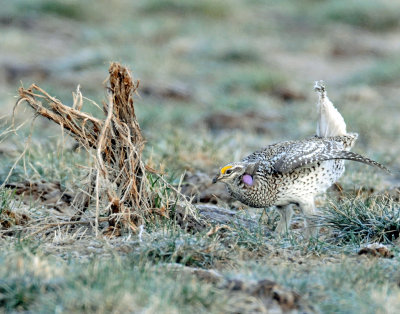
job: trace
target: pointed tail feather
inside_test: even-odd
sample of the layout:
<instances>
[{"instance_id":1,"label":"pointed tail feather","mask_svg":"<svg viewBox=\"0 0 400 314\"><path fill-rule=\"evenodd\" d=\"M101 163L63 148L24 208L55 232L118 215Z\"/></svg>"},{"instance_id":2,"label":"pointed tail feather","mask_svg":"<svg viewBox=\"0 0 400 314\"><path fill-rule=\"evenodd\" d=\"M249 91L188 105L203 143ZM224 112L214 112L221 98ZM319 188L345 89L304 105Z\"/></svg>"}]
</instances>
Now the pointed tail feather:
<instances>
[{"instance_id":1,"label":"pointed tail feather","mask_svg":"<svg viewBox=\"0 0 400 314\"><path fill-rule=\"evenodd\" d=\"M317 106L318 112L318 116L317 131L316 129L317 136L324 137L342 136L347 134L346 129L346 124L342 116L339 112L334 106L327 96L326 90L323 80L315 82L314 90L318 92L319 98Z\"/></svg>"},{"instance_id":2,"label":"pointed tail feather","mask_svg":"<svg viewBox=\"0 0 400 314\"><path fill-rule=\"evenodd\" d=\"M336 153L332 159L341 159L355 161L359 162L373 166L375 166L389 173L391 173L391 171L387 168L381 164L375 161L356 153L348 151L341 151L337 153Z\"/></svg>"}]
</instances>

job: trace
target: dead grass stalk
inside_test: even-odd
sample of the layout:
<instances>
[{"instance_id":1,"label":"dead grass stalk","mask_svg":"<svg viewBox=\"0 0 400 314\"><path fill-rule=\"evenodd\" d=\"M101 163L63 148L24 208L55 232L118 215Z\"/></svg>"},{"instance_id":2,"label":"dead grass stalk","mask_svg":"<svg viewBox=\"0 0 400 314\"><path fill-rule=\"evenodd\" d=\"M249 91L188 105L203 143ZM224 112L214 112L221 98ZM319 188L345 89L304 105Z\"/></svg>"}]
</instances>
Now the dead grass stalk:
<instances>
[{"instance_id":1,"label":"dead grass stalk","mask_svg":"<svg viewBox=\"0 0 400 314\"><path fill-rule=\"evenodd\" d=\"M98 119L82 111L83 98L79 89L73 94L74 102L72 107L67 106L35 84L26 89L22 87L19 90L19 99L16 106L24 101L35 110L37 114L47 118L58 124L85 148L89 151L96 150L95 175L90 175L90 183L86 191L79 196L86 200L77 201L79 212L85 211L91 200L96 199L96 227L99 227L99 208L102 201L108 202L106 206L109 210L109 217L108 221L111 229L122 226L127 227L135 231L143 221L152 206L150 192L146 174L147 169L141 158L145 142L143 138L139 124L136 118L133 97L140 83L134 81L128 69L117 63L111 63L109 70L109 77L107 85L108 99L103 105L103 111L106 116L105 120Z\"/></svg>"}]
</instances>

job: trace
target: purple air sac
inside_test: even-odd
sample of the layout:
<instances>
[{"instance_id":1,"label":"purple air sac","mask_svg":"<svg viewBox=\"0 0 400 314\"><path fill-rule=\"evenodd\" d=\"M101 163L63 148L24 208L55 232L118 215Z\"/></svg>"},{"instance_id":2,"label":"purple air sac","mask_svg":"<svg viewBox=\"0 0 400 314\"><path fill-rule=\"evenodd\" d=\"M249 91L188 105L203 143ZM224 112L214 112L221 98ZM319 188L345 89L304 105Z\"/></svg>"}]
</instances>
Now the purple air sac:
<instances>
[{"instance_id":1,"label":"purple air sac","mask_svg":"<svg viewBox=\"0 0 400 314\"><path fill-rule=\"evenodd\" d=\"M250 186L253 185L253 179L251 175L245 174L242 179L245 184Z\"/></svg>"}]
</instances>

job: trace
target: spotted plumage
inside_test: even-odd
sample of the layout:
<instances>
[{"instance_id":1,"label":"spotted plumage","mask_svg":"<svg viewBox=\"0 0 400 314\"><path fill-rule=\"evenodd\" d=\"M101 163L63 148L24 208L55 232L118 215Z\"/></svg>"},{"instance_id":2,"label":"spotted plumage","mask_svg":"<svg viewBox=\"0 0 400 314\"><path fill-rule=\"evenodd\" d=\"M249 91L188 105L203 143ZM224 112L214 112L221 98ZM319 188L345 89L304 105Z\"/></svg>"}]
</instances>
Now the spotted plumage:
<instances>
[{"instance_id":1,"label":"spotted plumage","mask_svg":"<svg viewBox=\"0 0 400 314\"><path fill-rule=\"evenodd\" d=\"M341 177L345 169L344 160L356 161L379 167L382 169L387 170L384 166L370 159L349 151L356 141L358 134L346 132L346 126L342 117L326 96L325 88L322 89L319 106L320 115L317 132L318 135L304 140L280 142L269 146L246 157L239 162L233 162L223 167L218 175L214 178L214 182L220 181L226 184L231 195L243 203L252 207L265 207L276 206L281 216L276 230L281 233L287 231L293 213L292 204L298 205L306 217L307 229L307 235L315 234L316 229L310 225L307 218L314 214L314 195L324 192Z\"/></svg>"}]
</instances>

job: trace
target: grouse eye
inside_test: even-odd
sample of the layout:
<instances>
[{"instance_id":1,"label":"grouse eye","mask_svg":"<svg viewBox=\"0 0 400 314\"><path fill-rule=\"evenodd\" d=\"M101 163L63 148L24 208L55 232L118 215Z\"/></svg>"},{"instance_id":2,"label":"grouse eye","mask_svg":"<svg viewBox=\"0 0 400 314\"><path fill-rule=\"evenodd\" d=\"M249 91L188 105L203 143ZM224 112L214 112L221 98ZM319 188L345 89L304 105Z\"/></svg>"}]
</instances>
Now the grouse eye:
<instances>
[{"instance_id":1,"label":"grouse eye","mask_svg":"<svg viewBox=\"0 0 400 314\"><path fill-rule=\"evenodd\" d=\"M233 170L229 169L228 170L227 169L225 173L229 175L230 173L231 175L232 171Z\"/></svg>"}]
</instances>

